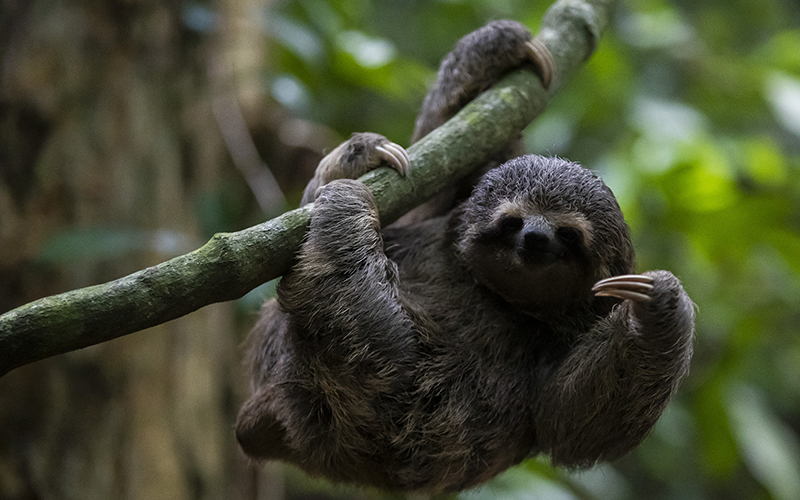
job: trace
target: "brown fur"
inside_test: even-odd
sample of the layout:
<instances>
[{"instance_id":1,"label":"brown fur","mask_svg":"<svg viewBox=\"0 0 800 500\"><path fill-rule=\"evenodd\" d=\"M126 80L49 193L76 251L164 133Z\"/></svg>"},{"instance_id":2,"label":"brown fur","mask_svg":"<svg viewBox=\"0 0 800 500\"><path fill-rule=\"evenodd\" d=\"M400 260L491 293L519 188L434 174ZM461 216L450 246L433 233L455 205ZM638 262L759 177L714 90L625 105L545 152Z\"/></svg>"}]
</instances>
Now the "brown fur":
<instances>
[{"instance_id":1,"label":"brown fur","mask_svg":"<svg viewBox=\"0 0 800 500\"><path fill-rule=\"evenodd\" d=\"M331 479L398 490L455 491L481 483L527 457L545 453L558 465L581 467L621 456L639 443L654 424L690 363L693 333L693 306L677 279L665 270L646 273L654 279L649 301L637 302L594 296L590 288L599 279L633 272L634 254L624 219L611 191L592 172L564 160L524 155L486 173L468 198L446 215L381 230L371 192L356 180L338 180L326 185L317 199L308 234L295 265L279 284L277 300L267 302L250 337L248 356L254 393L241 409L235 432L244 452L258 459L286 459L310 473ZM514 47L523 36L515 22L493 23L462 40L460 55L478 53L472 45L488 40L487 46ZM436 88L461 94L475 82L448 81L452 74L487 66L497 76L496 60L479 55L440 72ZM328 159L326 168L344 162L341 152ZM422 115L446 117L450 112L425 110ZM366 139L355 136L338 152Z\"/></svg>"}]
</instances>

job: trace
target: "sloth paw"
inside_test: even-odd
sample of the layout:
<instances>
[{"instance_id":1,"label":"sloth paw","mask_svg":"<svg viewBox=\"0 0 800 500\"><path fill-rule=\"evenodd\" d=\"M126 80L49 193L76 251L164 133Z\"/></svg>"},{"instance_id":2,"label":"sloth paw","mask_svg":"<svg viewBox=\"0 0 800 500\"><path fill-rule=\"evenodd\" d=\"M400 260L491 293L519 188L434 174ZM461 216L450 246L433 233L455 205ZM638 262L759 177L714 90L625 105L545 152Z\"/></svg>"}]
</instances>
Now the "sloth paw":
<instances>
[{"instance_id":1,"label":"sloth paw","mask_svg":"<svg viewBox=\"0 0 800 500\"><path fill-rule=\"evenodd\" d=\"M380 134L366 132L364 133L356 133L347 141L338 146L321 161L317 171L325 183L337 178L356 178L381 166L387 166L398 172L402 176L406 176L410 170L410 160L404 148L390 141Z\"/></svg>"},{"instance_id":2,"label":"sloth paw","mask_svg":"<svg viewBox=\"0 0 800 500\"><path fill-rule=\"evenodd\" d=\"M482 28L464 37L446 60L443 69L447 69L456 81L465 76L467 81L464 85L468 90L464 95L472 95L470 88L481 91L497 81L510 71L523 65L532 63L542 80L543 86L547 89L555 77L556 69L554 58L546 45L539 38L532 38L529 29L519 22L507 20L497 20L489 23Z\"/></svg>"},{"instance_id":3,"label":"sloth paw","mask_svg":"<svg viewBox=\"0 0 800 500\"><path fill-rule=\"evenodd\" d=\"M408 155L403 147L390 141L380 134L366 132L353 134L351 138L340 145L323 158L318 166L314 177L306 188L303 198L303 204L313 201L319 195L322 187L336 179L355 179L381 166L389 167L405 177L410 171L410 161Z\"/></svg>"},{"instance_id":4,"label":"sloth paw","mask_svg":"<svg viewBox=\"0 0 800 500\"><path fill-rule=\"evenodd\" d=\"M636 274L629 275L621 275L608 278L598 281L592 289L596 296L606 296L632 300L635 302L647 302L651 300L651 293L654 288L653 284L654 280L651 276Z\"/></svg>"}]
</instances>

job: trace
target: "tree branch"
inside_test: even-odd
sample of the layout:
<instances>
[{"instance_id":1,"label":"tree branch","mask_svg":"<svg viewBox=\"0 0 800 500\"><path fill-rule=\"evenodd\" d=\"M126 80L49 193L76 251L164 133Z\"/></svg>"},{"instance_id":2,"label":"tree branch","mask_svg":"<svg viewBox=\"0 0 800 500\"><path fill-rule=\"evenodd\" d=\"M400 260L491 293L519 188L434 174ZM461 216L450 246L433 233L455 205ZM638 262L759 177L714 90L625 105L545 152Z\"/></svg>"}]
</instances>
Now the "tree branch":
<instances>
[{"instance_id":1,"label":"tree branch","mask_svg":"<svg viewBox=\"0 0 800 500\"><path fill-rule=\"evenodd\" d=\"M217 234L200 249L111 282L40 299L0 316L0 375L22 365L47 357L103 342L175 319L212 303L236 299L262 283L278 277L288 270L308 225L313 205L307 205L264 223L238 232ZM544 43L553 55L556 73L548 90L544 89L538 77L528 70L515 72L461 110L455 117L408 149L412 170L405 180L389 169L379 169L361 178L374 194L383 224L388 224L478 167L501 146L513 139L543 110L548 99L592 53L604 26L612 0L560 0L547 11L537 38Z\"/></svg>"}]
</instances>

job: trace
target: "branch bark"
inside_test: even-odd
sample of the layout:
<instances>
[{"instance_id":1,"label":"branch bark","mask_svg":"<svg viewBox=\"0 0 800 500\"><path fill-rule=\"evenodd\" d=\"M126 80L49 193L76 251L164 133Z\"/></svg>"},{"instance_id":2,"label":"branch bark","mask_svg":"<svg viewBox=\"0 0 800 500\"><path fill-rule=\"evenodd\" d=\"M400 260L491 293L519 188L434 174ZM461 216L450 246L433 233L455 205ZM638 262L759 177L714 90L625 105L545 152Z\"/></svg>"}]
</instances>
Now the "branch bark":
<instances>
[{"instance_id":1,"label":"branch bark","mask_svg":"<svg viewBox=\"0 0 800 500\"><path fill-rule=\"evenodd\" d=\"M175 319L212 303L236 299L262 283L278 277L287 271L306 231L314 205L308 205L261 224L238 232L217 234L200 249L111 282L44 298L0 315L0 375L30 362L103 342ZM407 179L400 179L395 172L385 169L373 171L360 179L373 190L383 224L389 223L481 165L496 149L518 135L544 108L548 99L581 65L593 53L614 0L559 0L547 11L537 38L545 44L553 55L556 71L550 89L545 89L536 75L528 71L515 72L468 105L453 118L408 149L412 170Z\"/></svg>"}]
</instances>

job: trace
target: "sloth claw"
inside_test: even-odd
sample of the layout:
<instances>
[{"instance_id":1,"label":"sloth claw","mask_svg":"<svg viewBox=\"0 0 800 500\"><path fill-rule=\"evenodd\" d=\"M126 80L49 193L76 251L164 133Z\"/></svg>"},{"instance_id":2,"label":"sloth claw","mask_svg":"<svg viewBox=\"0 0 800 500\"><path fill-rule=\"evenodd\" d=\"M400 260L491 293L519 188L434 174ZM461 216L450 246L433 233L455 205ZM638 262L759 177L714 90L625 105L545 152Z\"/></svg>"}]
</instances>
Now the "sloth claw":
<instances>
[{"instance_id":1,"label":"sloth claw","mask_svg":"<svg viewBox=\"0 0 800 500\"><path fill-rule=\"evenodd\" d=\"M388 166L398 172L403 177L407 176L410 171L410 160L408 155L404 148L395 143L388 142L375 148L380 158L388 164Z\"/></svg>"},{"instance_id":2,"label":"sloth claw","mask_svg":"<svg viewBox=\"0 0 800 500\"><path fill-rule=\"evenodd\" d=\"M542 80L543 86L546 90L549 88L556 72L555 62L552 54L544 43L536 38L533 39L525 43L530 58L536 65L541 72L540 76Z\"/></svg>"},{"instance_id":3,"label":"sloth claw","mask_svg":"<svg viewBox=\"0 0 800 500\"><path fill-rule=\"evenodd\" d=\"M621 275L604 279L597 282L592 289L596 296L606 296L632 300L636 302L645 302L651 300L650 292L653 290L653 278L646 275Z\"/></svg>"}]
</instances>

